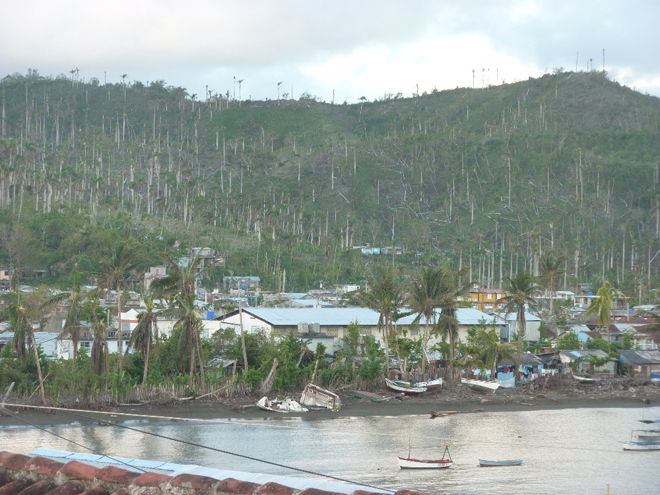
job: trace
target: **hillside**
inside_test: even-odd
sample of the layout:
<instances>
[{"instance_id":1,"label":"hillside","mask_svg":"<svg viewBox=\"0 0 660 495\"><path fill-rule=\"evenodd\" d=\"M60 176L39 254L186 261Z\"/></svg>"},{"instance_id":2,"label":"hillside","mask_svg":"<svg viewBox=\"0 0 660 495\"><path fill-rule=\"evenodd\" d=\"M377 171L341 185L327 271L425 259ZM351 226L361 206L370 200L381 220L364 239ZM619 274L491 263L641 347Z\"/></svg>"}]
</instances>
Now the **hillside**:
<instances>
[{"instance_id":1,"label":"hillside","mask_svg":"<svg viewBox=\"0 0 660 495\"><path fill-rule=\"evenodd\" d=\"M209 245L226 254L226 267L215 274L260 275L267 290L305 290L323 284L360 283L373 263L396 263L404 274L447 257L468 271L471 279L485 287L500 286L502 279L523 268L538 274L541 256L550 253L565 260L560 288L607 278L631 296L647 298L658 277L660 217L658 189L660 158L660 100L619 85L599 72L557 73L536 79L480 89L460 88L407 98L394 95L353 105L330 105L309 95L298 100L238 101L225 94L190 95L163 82L102 85L96 79L86 83L63 76L50 80L33 71L26 75L11 75L2 79L2 120L0 148L0 220L6 243L2 263L47 270L47 281L63 283L74 264L91 272L118 237L138 236L157 263L157 253L179 246ZM364 256L350 247L369 244L376 247L402 246L402 256Z\"/></svg>"}]
</instances>

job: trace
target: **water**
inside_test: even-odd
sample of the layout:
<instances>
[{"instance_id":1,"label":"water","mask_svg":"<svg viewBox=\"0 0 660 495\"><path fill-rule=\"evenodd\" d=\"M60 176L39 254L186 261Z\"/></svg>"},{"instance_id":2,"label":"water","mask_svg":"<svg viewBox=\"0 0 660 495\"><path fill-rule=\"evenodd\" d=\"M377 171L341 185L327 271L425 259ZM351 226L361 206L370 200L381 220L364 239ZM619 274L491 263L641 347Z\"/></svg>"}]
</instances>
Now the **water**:
<instances>
[{"instance_id":1,"label":"water","mask_svg":"<svg viewBox=\"0 0 660 495\"><path fill-rule=\"evenodd\" d=\"M428 415L387 417L331 418L320 413L303 418L278 417L260 420L217 420L223 423L201 423L130 421L123 424L139 430L189 442L184 444L134 431L110 427L93 427L76 425L52 426L46 428L62 438L34 428L0 428L0 449L25 454L42 447L87 453L82 444L106 455L165 461L225 469L304 477L311 476L221 452L230 452L391 490L410 489L433 494L608 494L628 495L660 493L660 452L623 452L622 444L629 440L632 429L646 427L639 419L660 419L660 407L642 408L582 409L466 414L430 419ZM395 458L399 455L421 458L435 458L442 454L442 444L450 444L454 466L444 470L400 470ZM522 467L478 468L478 458L493 459L524 459ZM189 444L209 445L216 451Z\"/></svg>"}]
</instances>

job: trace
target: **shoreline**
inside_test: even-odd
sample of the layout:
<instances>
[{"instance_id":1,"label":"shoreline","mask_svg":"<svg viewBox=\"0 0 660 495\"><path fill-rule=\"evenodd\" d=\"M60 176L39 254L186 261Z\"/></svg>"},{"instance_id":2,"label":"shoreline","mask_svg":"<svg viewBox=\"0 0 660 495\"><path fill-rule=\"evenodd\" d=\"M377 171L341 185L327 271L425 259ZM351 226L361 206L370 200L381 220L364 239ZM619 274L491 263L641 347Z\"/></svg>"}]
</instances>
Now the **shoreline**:
<instances>
[{"instance_id":1,"label":"shoreline","mask_svg":"<svg viewBox=\"0 0 660 495\"><path fill-rule=\"evenodd\" d=\"M561 390L536 390L525 387L510 389L500 389L494 394L483 394L458 386L452 391L446 390L421 397L394 396L390 394L388 400L376 402L351 396L348 390L337 392L343 402L340 411L319 411L276 413L263 410L256 406L256 401L261 397L245 396L222 400L205 399L178 401L173 399L165 403L140 403L88 408L71 407L63 404L62 408L70 411L39 406L35 403L18 404L7 399L7 409L11 414L3 414L0 410L0 428L20 426L32 427L74 424L102 426L107 423L141 420L151 421L194 420L204 421L221 420L252 420L294 417L306 420L376 416L434 415L430 412L453 412L463 414L591 408L644 408L660 406L660 387L654 384L627 384L623 382L609 382L601 385L584 385L564 384Z\"/></svg>"}]
</instances>

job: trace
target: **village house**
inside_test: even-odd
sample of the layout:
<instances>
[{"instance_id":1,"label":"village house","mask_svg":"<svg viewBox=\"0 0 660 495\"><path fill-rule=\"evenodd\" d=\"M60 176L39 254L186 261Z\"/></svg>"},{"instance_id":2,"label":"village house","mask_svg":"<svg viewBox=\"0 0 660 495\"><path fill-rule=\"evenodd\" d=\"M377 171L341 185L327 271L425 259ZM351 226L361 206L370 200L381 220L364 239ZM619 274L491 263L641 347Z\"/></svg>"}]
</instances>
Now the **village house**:
<instances>
[{"instance_id":1,"label":"village house","mask_svg":"<svg viewBox=\"0 0 660 495\"><path fill-rule=\"evenodd\" d=\"M470 302L472 307L482 312L490 314L504 308L505 303L499 302L506 296L506 292L502 289L494 289L482 288L477 286L473 286L469 293L469 295L465 297L459 297L459 300Z\"/></svg>"},{"instance_id":2,"label":"village house","mask_svg":"<svg viewBox=\"0 0 660 495\"><path fill-rule=\"evenodd\" d=\"M541 320L538 316L525 312L525 332L524 341L528 344L534 345L540 340L541 336L540 327L541 329ZM516 337L519 333L519 329L517 317L517 313L497 314L496 315L502 318L506 321L506 324L502 331L502 339L506 342L511 342L516 340Z\"/></svg>"},{"instance_id":3,"label":"village house","mask_svg":"<svg viewBox=\"0 0 660 495\"><path fill-rule=\"evenodd\" d=\"M610 361L602 365L595 365L590 362L590 357L599 360L607 358L607 353L599 349L584 349L580 350L560 350L559 353L561 363L565 369L569 368L575 373L585 373L589 374L600 373L615 374L615 363Z\"/></svg>"},{"instance_id":4,"label":"village house","mask_svg":"<svg viewBox=\"0 0 660 495\"><path fill-rule=\"evenodd\" d=\"M250 333L265 332L269 334L285 335L293 331L296 336L312 340L311 350L316 348L315 340L322 341L331 354L342 348L342 340L347 337L349 325L358 324L362 335L371 335L382 343L382 332L378 325L380 314L372 309L351 307L353 308L244 308L241 313L237 310L218 317L220 328L232 328L240 333L241 323L244 331ZM468 335L468 328L484 325L492 325L499 331L504 324L503 320L495 316L491 316L471 308L459 308L456 313L459 324L459 339L465 341ZM424 319L417 326L412 323L417 315L409 315L396 322L397 331L405 333L409 338L419 338L423 331ZM441 339L433 337L428 344L430 348Z\"/></svg>"},{"instance_id":5,"label":"village house","mask_svg":"<svg viewBox=\"0 0 660 495\"><path fill-rule=\"evenodd\" d=\"M649 378L655 380L660 380L660 350L626 350L620 351L619 364L621 373L636 378Z\"/></svg>"}]
</instances>

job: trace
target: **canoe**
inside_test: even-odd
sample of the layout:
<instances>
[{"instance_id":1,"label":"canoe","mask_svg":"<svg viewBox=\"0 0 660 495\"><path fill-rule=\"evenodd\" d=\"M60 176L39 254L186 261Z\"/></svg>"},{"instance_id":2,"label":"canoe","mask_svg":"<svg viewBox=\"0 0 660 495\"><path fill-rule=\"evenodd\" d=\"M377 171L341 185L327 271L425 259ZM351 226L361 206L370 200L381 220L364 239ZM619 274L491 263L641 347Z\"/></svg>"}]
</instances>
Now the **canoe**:
<instances>
[{"instance_id":1,"label":"canoe","mask_svg":"<svg viewBox=\"0 0 660 495\"><path fill-rule=\"evenodd\" d=\"M407 395L418 395L426 392L428 387L424 386L417 386L410 383L410 382L398 380L391 380L386 378L385 381L388 388L394 391L406 394Z\"/></svg>"},{"instance_id":2,"label":"canoe","mask_svg":"<svg viewBox=\"0 0 660 495\"><path fill-rule=\"evenodd\" d=\"M474 390L482 392L489 392L494 394L501 384L495 381L477 380L465 378L461 378L461 382Z\"/></svg>"},{"instance_id":3,"label":"canoe","mask_svg":"<svg viewBox=\"0 0 660 495\"><path fill-rule=\"evenodd\" d=\"M522 459L508 460L489 460L479 459L479 467L498 467L513 466L517 466L521 465L523 461Z\"/></svg>"},{"instance_id":4,"label":"canoe","mask_svg":"<svg viewBox=\"0 0 660 495\"><path fill-rule=\"evenodd\" d=\"M354 390L356 391L350 391L349 394L355 397L368 400L375 402L381 402L387 399L381 395L372 392L364 391L360 391Z\"/></svg>"}]
</instances>

